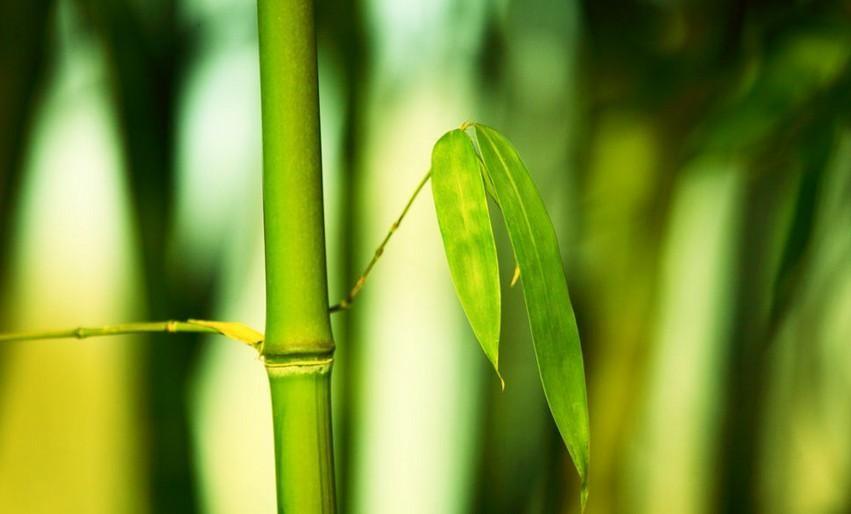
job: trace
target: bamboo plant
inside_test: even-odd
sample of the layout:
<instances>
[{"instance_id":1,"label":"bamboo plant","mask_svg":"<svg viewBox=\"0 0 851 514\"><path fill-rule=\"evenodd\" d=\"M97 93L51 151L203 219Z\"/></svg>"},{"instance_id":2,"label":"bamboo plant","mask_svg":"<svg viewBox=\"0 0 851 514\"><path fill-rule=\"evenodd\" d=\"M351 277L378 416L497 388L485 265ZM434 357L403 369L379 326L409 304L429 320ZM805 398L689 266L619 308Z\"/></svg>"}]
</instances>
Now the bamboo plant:
<instances>
[{"instance_id":1,"label":"bamboo plant","mask_svg":"<svg viewBox=\"0 0 851 514\"><path fill-rule=\"evenodd\" d=\"M240 323L198 320L147 322L52 331L0 334L0 342L44 338L76 338L135 333L218 333L254 347L262 357L269 380L273 409L278 513L327 514L336 512L332 435L330 380L335 346L330 326L330 314L349 309L420 191L431 179L434 204L454 287L473 332L504 387L499 368L501 290L489 199L501 213L510 239L516 264L512 285L519 280L523 288L540 375L551 412L579 475L583 510L588 493L589 425L582 353L555 232L541 198L525 166L511 143L493 128L468 122L442 136L433 147L432 164L348 295L336 305L328 305L322 190L317 62L313 0L258 0L263 142L263 200L266 276L266 336Z\"/></svg>"}]
</instances>

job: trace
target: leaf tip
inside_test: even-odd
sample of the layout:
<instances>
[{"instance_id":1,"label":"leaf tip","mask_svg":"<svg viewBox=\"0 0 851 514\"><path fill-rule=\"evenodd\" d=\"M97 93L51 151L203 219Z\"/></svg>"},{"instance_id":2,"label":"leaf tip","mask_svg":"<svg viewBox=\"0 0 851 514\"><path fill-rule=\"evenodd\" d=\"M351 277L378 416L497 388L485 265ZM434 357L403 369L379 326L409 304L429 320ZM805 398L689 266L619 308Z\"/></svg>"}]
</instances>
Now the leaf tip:
<instances>
[{"instance_id":1,"label":"leaf tip","mask_svg":"<svg viewBox=\"0 0 851 514\"><path fill-rule=\"evenodd\" d=\"M498 380L499 380L501 392L505 390L505 381L499 369L498 364L498 355L495 350L493 353L485 351L485 354L489 362L490 362ZM497 345L493 346L498 349L498 339L497 341Z\"/></svg>"},{"instance_id":2,"label":"leaf tip","mask_svg":"<svg viewBox=\"0 0 851 514\"><path fill-rule=\"evenodd\" d=\"M580 496L581 512L584 513L586 509L589 492L588 482L586 478L582 483L581 487Z\"/></svg>"}]
</instances>

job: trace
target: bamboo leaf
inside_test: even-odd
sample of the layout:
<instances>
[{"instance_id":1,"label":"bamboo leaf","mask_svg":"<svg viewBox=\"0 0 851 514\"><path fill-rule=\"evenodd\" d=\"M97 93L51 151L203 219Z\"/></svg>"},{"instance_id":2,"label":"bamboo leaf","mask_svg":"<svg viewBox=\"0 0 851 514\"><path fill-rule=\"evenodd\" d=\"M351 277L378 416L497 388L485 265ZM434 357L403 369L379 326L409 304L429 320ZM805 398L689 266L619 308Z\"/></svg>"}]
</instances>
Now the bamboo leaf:
<instances>
[{"instance_id":1,"label":"bamboo leaf","mask_svg":"<svg viewBox=\"0 0 851 514\"><path fill-rule=\"evenodd\" d=\"M498 375L498 346L500 331L500 288L496 249L479 161L471 141L461 130L452 130L443 136L435 145L432 156L432 188L436 213L453 282L459 299L475 335Z\"/></svg>"},{"instance_id":2,"label":"bamboo leaf","mask_svg":"<svg viewBox=\"0 0 851 514\"><path fill-rule=\"evenodd\" d=\"M589 422L583 360L578 331L569 296L555 231L541 198L525 166L509 141L493 129L476 124L475 130L485 169L494 186L521 274L520 278L523 288L539 370L545 394L552 414L581 479L583 510L587 494L589 455Z\"/></svg>"}]
</instances>

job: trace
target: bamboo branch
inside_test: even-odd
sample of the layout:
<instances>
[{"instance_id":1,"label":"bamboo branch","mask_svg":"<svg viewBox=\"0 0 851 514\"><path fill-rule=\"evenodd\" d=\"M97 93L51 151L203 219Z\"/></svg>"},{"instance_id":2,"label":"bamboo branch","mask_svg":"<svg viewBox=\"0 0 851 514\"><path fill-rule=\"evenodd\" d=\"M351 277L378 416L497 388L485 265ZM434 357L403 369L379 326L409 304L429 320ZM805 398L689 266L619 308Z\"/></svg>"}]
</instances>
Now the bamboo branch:
<instances>
[{"instance_id":1,"label":"bamboo branch","mask_svg":"<svg viewBox=\"0 0 851 514\"><path fill-rule=\"evenodd\" d=\"M213 333L222 335L256 348L262 344L263 335L247 326L240 323L199 320L190 319L186 321L137 322L95 327L79 327L67 329L0 334L0 342L69 338L84 339L92 337L122 335L152 333Z\"/></svg>"},{"instance_id":2,"label":"bamboo branch","mask_svg":"<svg viewBox=\"0 0 851 514\"><path fill-rule=\"evenodd\" d=\"M328 310L332 313L338 312L344 310L348 310L364 285L368 276L382 255L387 244L392 236L398 229L402 221L408 212L416 198L431 176L430 169L421 180L412 194L398 218L390 227L389 231L376 249L371 259L362 273L346 297L337 304L331 306Z\"/></svg>"}]
</instances>

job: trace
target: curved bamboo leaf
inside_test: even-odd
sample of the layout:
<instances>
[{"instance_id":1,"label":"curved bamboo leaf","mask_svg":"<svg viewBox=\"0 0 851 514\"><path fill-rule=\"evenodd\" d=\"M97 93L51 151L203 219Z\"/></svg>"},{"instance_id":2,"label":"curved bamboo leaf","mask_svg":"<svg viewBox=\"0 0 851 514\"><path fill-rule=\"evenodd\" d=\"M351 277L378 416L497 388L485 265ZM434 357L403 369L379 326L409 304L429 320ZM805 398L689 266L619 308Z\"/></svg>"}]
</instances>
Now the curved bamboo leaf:
<instances>
[{"instance_id":1,"label":"curved bamboo leaf","mask_svg":"<svg viewBox=\"0 0 851 514\"><path fill-rule=\"evenodd\" d=\"M435 145L432 156L432 188L437 217L452 278L457 294L475 335L498 375L498 346L500 331L500 289L496 249L479 161L471 141L462 131L456 129L445 134Z\"/></svg>"},{"instance_id":2,"label":"curved bamboo leaf","mask_svg":"<svg viewBox=\"0 0 851 514\"><path fill-rule=\"evenodd\" d=\"M491 180L500 205L521 274L520 278L523 288L539 370L549 407L581 479L583 509L587 496L587 484L589 460L589 422L583 360L578 331L569 296L555 231L541 198L525 166L511 143L493 129L476 124L475 129L485 169Z\"/></svg>"}]
</instances>

